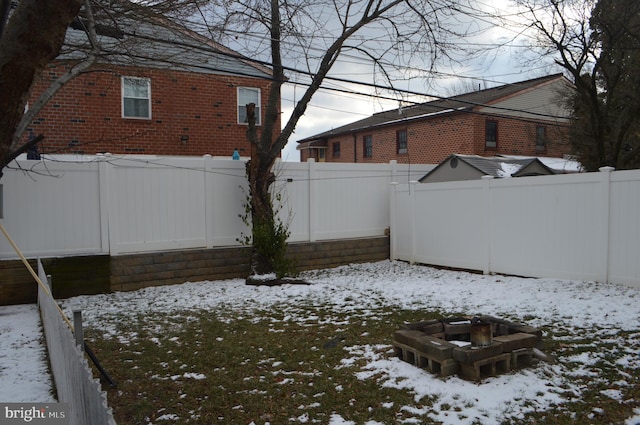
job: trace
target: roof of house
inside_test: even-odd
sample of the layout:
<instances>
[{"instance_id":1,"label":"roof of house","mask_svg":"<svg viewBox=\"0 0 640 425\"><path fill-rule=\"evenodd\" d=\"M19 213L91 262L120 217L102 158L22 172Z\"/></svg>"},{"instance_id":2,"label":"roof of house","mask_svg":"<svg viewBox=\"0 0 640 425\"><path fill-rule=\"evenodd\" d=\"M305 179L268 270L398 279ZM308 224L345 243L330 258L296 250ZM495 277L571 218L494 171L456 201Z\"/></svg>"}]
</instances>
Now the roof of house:
<instances>
[{"instance_id":1,"label":"roof of house","mask_svg":"<svg viewBox=\"0 0 640 425\"><path fill-rule=\"evenodd\" d=\"M419 180L421 183L431 174L437 172L438 169L454 159L465 163L485 175L497 178L519 177L528 175L527 168L535 163L543 169L548 171L548 175L557 173L537 157L522 157L518 158L497 156L493 157L485 157L474 155L468 155L452 154Z\"/></svg>"},{"instance_id":2,"label":"roof of house","mask_svg":"<svg viewBox=\"0 0 640 425\"><path fill-rule=\"evenodd\" d=\"M150 14L145 8L132 6L123 13L115 13L96 17L97 40L100 47L97 62L118 65L171 69L202 73L223 74L261 78L271 78L272 73L271 69L247 58L232 50L165 17ZM64 47L57 59L66 60L77 60L85 58L91 45L85 29L88 23L77 18L68 29Z\"/></svg>"},{"instance_id":3,"label":"roof of house","mask_svg":"<svg viewBox=\"0 0 640 425\"><path fill-rule=\"evenodd\" d=\"M436 100L407 107L380 112L366 118L299 140L298 143L305 143L319 139L323 139L375 127L385 126L416 119L427 119L441 115L464 111L469 111L477 107L483 107L504 98L554 80L563 79L562 74L554 74L548 76L504 85L445 98L440 98Z\"/></svg>"}]
</instances>

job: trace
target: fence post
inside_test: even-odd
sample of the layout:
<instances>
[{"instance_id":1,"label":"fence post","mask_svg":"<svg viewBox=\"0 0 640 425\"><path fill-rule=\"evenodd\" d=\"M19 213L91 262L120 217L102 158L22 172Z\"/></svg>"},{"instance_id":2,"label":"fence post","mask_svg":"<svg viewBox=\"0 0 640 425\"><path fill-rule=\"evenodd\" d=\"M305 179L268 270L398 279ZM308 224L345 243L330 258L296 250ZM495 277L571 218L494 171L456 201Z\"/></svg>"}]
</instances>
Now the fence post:
<instances>
[{"instance_id":1,"label":"fence post","mask_svg":"<svg viewBox=\"0 0 640 425\"><path fill-rule=\"evenodd\" d=\"M46 275L46 280L47 281L43 280L43 277L41 273L41 269L42 269L42 273L44 273L44 271L40 258L37 259L38 267L38 273L40 280L41 278L42 283L46 285L48 289L50 294L53 294L52 287L52 276L50 275ZM40 294L41 296L42 291L38 288L37 304L40 306L41 298Z\"/></svg>"},{"instance_id":2,"label":"fence post","mask_svg":"<svg viewBox=\"0 0 640 425\"><path fill-rule=\"evenodd\" d=\"M389 231L390 245L390 260L395 260L396 258L395 253L397 248L395 238L395 233L396 201L396 194L395 194L398 183L397 180L397 160L390 160L389 162L391 174L390 187L389 199L390 203L390 211L389 209L390 217Z\"/></svg>"},{"instance_id":3,"label":"fence post","mask_svg":"<svg viewBox=\"0 0 640 425\"><path fill-rule=\"evenodd\" d=\"M398 181L397 176L398 171L397 168L397 160L390 160L389 162L391 174L391 178L390 182L393 183Z\"/></svg>"},{"instance_id":4,"label":"fence post","mask_svg":"<svg viewBox=\"0 0 640 425\"><path fill-rule=\"evenodd\" d=\"M390 184L390 193L389 197L390 203L389 207L390 217L389 229L390 247L390 260L392 261L396 259L396 252L397 248L396 241L396 228L397 230L396 221L396 201L397 203L396 195L396 191L399 183L393 180Z\"/></svg>"},{"instance_id":5,"label":"fence post","mask_svg":"<svg viewBox=\"0 0 640 425\"><path fill-rule=\"evenodd\" d=\"M610 248L610 222L611 200L610 198L611 174L615 169L614 167L607 166L599 168L599 170L602 174L601 185L602 189L601 193L602 217L602 225L600 226L602 229L601 244L601 252L602 264L600 268L602 272L600 279L602 283L608 283L609 278Z\"/></svg>"},{"instance_id":6,"label":"fence post","mask_svg":"<svg viewBox=\"0 0 640 425\"><path fill-rule=\"evenodd\" d=\"M316 167L314 158L308 158L307 162L308 166L308 185L309 203L308 232L308 236L309 242L315 242L316 238L316 224L315 220L316 214L316 198L317 194L316 185Z\"/></svg>"},{"instance_id":7,"label":"fence post","mask_svg":"<svg viewBox=\"0 0 640 425\"><path fill-rule=\"evenodd\" d=\"M81 352L84 352L84 340L82 322L82 314L81 310L73 310L74 328L75 341Z\"/></svg>"},{"instance_id":8,"label":"fence post","mask_svg":"<svg viewBox=\"0 0 640 425\"><path fill-rule=\"evenodd\" d=\"M415 235L416 225L416 200L415 187L418 181L412 180L409 183L409 194L411 202L410 203L410 231L411 243L410 264L415 264L416 248L416 239Z\"/></svg>"},{"instance_id":9,"label":"fence post","mask_svg":"<svg viewBox=\"0 0 640 425\"><path fill-rule=\"evenodd\" d=\"M483 269L483 274L487 275L487 274L491 273L492 243L493 239L492 224L493 219L492 215L491 182L494 178L494 176L489 175L485 175L481 177L483 181L482 189L486 207L484 210L485 218L484 222L488 224L485 227L485 239L486 243L484 264Z\"/></svg>"},{"instance_id":10,"label":"fence post","mask_svg":"<svg viewBox=\"0 0 640 425\"><path fill-rule=\"evenodd\" d=\"M204 191L203 195L204 199L205 217L204 221L205 223L205 244L207 248L212 248L215 238L213 222L213 217L215 193L214 189L215 185L212 181L212 175L208 172L213 169L213 157L209 154L205 154L203 157L203 165Z\"/></svg>"},{"instance_id":11,"label":"fence post","mask_svg":"<svg viewBox=\"0 0 640 425\"><path fill-rule=\"evenodd\" d=\"M111 174L110 169L111 166L108 162L110 154L97 154L96 156L98 163L99 196L100 208L100 223L101 249L102 253L111 254L111 238L109 222L110 218L109 211L109 192Z\"/></svg>"}]
</instances>

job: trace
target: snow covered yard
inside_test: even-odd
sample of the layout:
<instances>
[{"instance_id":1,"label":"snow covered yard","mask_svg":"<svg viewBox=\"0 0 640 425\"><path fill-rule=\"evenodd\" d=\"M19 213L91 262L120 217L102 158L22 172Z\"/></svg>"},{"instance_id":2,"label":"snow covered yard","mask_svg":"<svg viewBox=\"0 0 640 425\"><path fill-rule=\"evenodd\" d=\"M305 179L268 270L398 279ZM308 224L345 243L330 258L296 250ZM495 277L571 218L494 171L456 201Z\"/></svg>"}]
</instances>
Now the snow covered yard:
<instances>
[{"instance_id":1,"label":"snow covered yard","mask_svg":"<svg viewBox=\"0 0 640 425\"><path fill-rule=\"evenodd\" d=\"M62 302L65 311L81 308L93 349L120 386L108 394L119 424L221 423L240 424L322 423L341 424L441 423L449 424L548 423L640 423L640 332L640 289L584 282L479 275L387 261L309 272L301 276L312 284L265 287L246 286L242 280L189 283L122 293L78 297ZM391 344L393 331L403 323L458 314L496 316L542 328L547 352L557 359L556 364L537 362L533 367L490 378L479 384L453 377L439 378L395 358ZM0 367L6 367L6 359L0 356Z\"/></svg>"},{"instance_id":2,"label":"snow covered yard","mask_svg":"<svg viewBox=\"0 0 640 425\"><path fill-rule=\"evenodd\" d=\"M26 305L4 306L0 307L0 402L53 402L53 383L49 374L46 349L37 305Z\"/></svg>"}]
</instances>

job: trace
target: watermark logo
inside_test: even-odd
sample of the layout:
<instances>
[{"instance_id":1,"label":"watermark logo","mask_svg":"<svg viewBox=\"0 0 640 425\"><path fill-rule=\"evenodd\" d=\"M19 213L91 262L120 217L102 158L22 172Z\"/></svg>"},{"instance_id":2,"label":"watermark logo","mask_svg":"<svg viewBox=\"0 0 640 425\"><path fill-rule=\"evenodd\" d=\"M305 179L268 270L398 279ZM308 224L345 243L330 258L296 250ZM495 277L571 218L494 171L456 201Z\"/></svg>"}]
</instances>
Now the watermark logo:
<instances>
[{"instance_id":1,"label":"watermark logo","mask_svg":"<svg viewBox=\"0 0 640 425\"><path fill-rule=\"evenodd\" d=\"M0 403L0 425L30 424L43 425L69 425L69 408L68 403Z\"/></svg>"}]
</instances>

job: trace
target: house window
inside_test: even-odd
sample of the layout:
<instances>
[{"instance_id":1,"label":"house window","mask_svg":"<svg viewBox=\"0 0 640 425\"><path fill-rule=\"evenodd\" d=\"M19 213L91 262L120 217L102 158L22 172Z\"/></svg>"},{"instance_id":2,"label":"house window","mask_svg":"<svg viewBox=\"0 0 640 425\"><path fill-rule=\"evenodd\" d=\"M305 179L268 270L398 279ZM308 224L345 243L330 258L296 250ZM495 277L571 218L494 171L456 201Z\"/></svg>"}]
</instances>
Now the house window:
<instances>
[{"instance_id":1,"label":"house window","mask_svg":"<svg viewBox=\"0 0 640 425\"><path fill-rule=\"evenodd\" d=\"M407 152L407 131L405 130L398 130L396 134L397 136L397 154L406 154Z\"/></svg>"},{"instance_id":2,"label":"house window","mask_svg":"<svg viewBox=\"0 0 640 425\"><path fill-rule=\"evenodd\" d=\"M366 158L371 158L373 153L372 135L368 135L363 137L363 156Z\"/></svg>"},{"instance_id":3,"label":"house window","mask_svg":"<svg viewBox=\"0 0 640 425\"><path fill-rule=\"evenodd\" d=\"M498 122L491 120L487 120L485 124L485 148L497 148L498 132Z\"/></svg>"},{"instance_id":4,"label":"house window","mask_svg":"<svg viewBox=\"0 0 640 425\"><path fill-rule=\"evenodd\" d=\"M536 146L536 150L538 151L542 151L546 150L547 136L547 129L545 126L539 125L537 126L536 127L536 141L535 139Z\"/></svg>"},{"instance_id":5,"label":"house window","mask_svg":"<svg viewBox=\"0 0 640 425\"><path fill-rule=\"evenodd\" d=\"M333 157L340 157L340 142L334 142L332 145L332 153Z\"/></svg>"},{"instance_id":6,"label":"house window","mask_svg":"<svg viewBox=\"0 0 640 425\"><path fill-rule=\"evenodd\" d=\"M126 77L122 76L122 116L125 118L151 119L151 94L150 79L146 78L132 77Z\"/></svg>"},{"instance_id":7,"label":"house window","mask_svg":"<svg viewBox=\"0 0 640 425\"><path fill-rule=\"evenodd\" d=\"M255 106L255 120L256 125L261 125L261 115L260 111L261 99L260 101L261 94L259 88L238 87L237 91L238 111L238 124L248 124L246 105L253 103Z\"/></svg>"}]
</instances>

